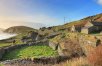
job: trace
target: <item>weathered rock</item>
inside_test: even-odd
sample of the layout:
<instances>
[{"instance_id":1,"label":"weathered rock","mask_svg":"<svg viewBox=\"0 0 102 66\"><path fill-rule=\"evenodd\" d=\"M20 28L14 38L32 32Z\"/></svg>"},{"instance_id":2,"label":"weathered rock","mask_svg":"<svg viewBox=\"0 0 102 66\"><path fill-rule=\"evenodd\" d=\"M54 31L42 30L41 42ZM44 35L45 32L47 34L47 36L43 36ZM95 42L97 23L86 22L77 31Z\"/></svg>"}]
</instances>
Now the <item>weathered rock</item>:
<instances>
[{"instance_id":1,"label":"weathered rock","mask_svg":"<svg viewBox=\"0 0 102 66\"><path fill-rule=\"evenodd\" d=\"M49 41L49 45L53 50L57 50L58 48L58 44L57 44L53 42Z\"/></svg>"},{"instance_id":2,"label":"weathered rock","mask_svg":"<svg viewBox=\"0 0 102 66\"><path fill-rule=\"evenodd\" d=\"M84 54L86 55L90 52L97 46L100 44L101 44L102 39L101 41L102 36L101 38L97 37L99 38L95 37L97 36L84 34L78 33L73 33L75 32L71 33L67 33L66 32L65 37L60 38L62 37L60 35L52 39L51 39L50 43L50 47L54 48L55 50L56 44L57 42L58 46L58 51L59 55L64 56L64 55L67 56L80 56Z\"/></svg>"}]
</instances>

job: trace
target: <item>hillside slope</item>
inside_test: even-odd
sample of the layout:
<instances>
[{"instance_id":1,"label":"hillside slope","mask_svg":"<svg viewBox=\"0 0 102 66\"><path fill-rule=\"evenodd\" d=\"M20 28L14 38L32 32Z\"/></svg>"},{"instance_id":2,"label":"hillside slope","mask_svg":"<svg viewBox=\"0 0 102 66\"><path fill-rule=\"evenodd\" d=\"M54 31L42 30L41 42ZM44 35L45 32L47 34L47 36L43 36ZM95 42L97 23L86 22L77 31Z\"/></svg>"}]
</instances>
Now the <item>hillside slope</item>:
<instances>
[{"instance_id":1,"label":"hillside slope","mask_svg":"<svg viewBox=\"0 0 102 66\"><path fill-rule=\"evenodd\" d=\"M74 25L76 26L80 26L83 27L86 23L87 22L91 20L97 22L102 22L102 12L101 14L97 14L97 15L87 17L80 20L74 21L69 23L63 24L65 25L53 26L52 29L58 31L64 29L69 28Z\"/></svg>"},{"instance_id":2,"label":"hillside slope","mask_svg":"<svg viewBox=\"0 0 102 66\"><path fill-rule=\"evenodd\" d=\"M86 22L91 21L91 20L97 22L102 22L102 14L98 14L96 15L87 17L80 20L69 23L68 23L64 25L68 25L68 24L72 26L73 25L79 26L83 26Z\"/></svg>"}]
</instances>

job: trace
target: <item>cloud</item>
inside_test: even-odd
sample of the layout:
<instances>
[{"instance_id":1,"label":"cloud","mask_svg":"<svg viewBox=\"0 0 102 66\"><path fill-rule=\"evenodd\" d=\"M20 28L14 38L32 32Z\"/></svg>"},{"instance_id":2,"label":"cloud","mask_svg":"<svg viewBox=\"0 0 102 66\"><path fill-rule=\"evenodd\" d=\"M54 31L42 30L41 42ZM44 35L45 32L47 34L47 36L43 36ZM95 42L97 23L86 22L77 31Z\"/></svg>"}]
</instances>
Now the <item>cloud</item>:
<instances>
[{"instance_id":1,"label":"cloud","mask_svg":"<svg viewBox=\"0 0 102 66\"><path fill-rule=\"evenodd\" d=\"M26 0L0 0L0 28L8 28L10 26L20 25L24 25L30 23L31 26L31 23L44 24L50 25L53 24L57 23L60 21L58 19L53 17L54 16L50 16L50 14L49 14L51 10L49 11L47 11L46 5L45 7L43 3L43 5L39 3L35 0L34 1L33 3L33 0L28 0L30 1Z\"/></svg>"},{"instance_id":2,"label":"cloud","mask_svg":"<svg viewBox=\"0 0 102 66\"><path fill-rule=\"evenodd\" d=\"M39 28L52 23L57 22L58 22L58 20L49 16L45 15L40 15L42 14L38 15L37 14L34 16L0 16L0 28L7 28L13 26L17 26L22 25L31 27L39 29L37 28Z\"/></svg>"},{"instance_id":3,"label":"cloud","mask_svg":"<svg viewBox=\"0 0 102 66\"><path fill-rule=\"evenodd\" d=\"M40 23L44 23L57 22L58 20L57 19L47 15L36 14L33 16L26 16L28 15L24 16L19 16L21 15L17 16L0 16L0 22L6 22L11 21L15 21L18 22L16 21L21 22L29 22Z\"/></svg>"},{"instance_id":4,"label":"cloud","mask_svg":"<svg viewBox=\"0 0 102 66\"><path fill-rule=\"evenodd\" d=\"M101 5L102 5L102 0L97 0L97 3Z\"/></svg>"},{"instance_id":5,"label":"cloud","mask_svg":"<svg viewBox=\"0 0 102 66\"><path fill-rule=\"evenodd\" d=\"M47 26L41 23L37 23L27 22L15 22L9 21L7 22L0 22L0 28L6 29L13 26L26 26L31 27L37 29L42 28L40 27L44 27Z\"/></svg>"}]
</instances>

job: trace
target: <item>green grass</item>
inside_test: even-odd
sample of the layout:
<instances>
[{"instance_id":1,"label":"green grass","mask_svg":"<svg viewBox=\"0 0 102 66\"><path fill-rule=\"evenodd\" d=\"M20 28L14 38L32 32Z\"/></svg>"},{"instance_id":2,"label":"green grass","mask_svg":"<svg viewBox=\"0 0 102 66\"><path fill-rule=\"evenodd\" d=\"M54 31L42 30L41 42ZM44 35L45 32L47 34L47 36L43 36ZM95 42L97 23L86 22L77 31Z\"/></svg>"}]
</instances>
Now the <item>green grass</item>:
<instances>
[{"instance_id":1,"label":"green grass","mask_svg":"<svg viewBox=\"0 0 102 66\"><path fill-rule=\"evenodd\" d=\"M0 66L5 66L2 64L0 64Z\"/></svg>"},{"instance_id":2,"label":"green grass","mask_svg":"<svg viewBox=\"0 0 102 66\"><path fill-rule=\"evenodd\" d=\"M15 59L20 59L23 58L21 59L28 58L35 58L44 57L48 57L57 56L57 54L58 56L57 51L52 50L50 47L46 46L30 46L28 47L24 47L20 49L17 49L5 54L3 58L3 60L7 60L10 59L8 60Z\"/></svg>"},{"instance_id":3,"label":"green grass","mask_svg":"<svg viewBox=\"0 0 102 66\"><path fill-rule=\"evenodd\" d=\"M11 41L10 43L6 42L0 42L0 48L7 46L15 45L19 44L23 44L20 40L16 40L16 43L14 45Z\"/></svg>"},{"instance_id":4,"label":"green grass","mask_svg":"<svg viewBox=\"0 0 102 66\"><path fill-rule=\"evenodd\" d=\"M3 47L13 45L10 43L0 43L0 47Z\"/></svg>"}]
</instances>

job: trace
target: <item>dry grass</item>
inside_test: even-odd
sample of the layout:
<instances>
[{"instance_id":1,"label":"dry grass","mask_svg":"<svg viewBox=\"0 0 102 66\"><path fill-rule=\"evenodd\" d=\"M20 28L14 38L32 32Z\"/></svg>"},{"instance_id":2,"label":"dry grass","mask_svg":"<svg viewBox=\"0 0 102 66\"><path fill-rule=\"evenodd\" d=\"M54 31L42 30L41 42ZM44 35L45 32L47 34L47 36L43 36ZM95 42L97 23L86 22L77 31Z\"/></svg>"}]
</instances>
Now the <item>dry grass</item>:
<instances>
[{"instance_id":1,"label":"dry grass","mask_svg":"<svg viewBox=\"0 0 102 66\"><path fill-rule=\"evenodd\" d=\"M71 60L67 61L67 64L63 66L89 66L86 58L82 57L78 58L75 58Z\"/></svg>"},{"instance_id":2,"label":"dry grass","mask_svg":"<svg viewBox=\"0 0 102 66\"><path fill-rule=\"evenodd\" d=\"M102 45L100 45L94 49L88 56L88 60L91 65L94 66L102 66Z\"/></svg>"}]
</instances>

